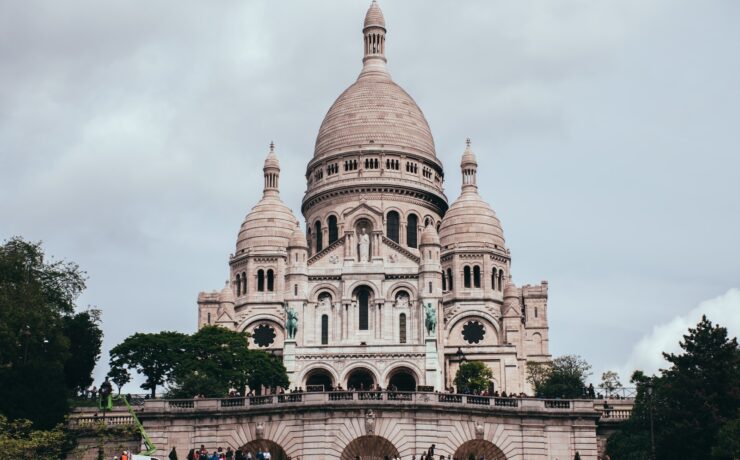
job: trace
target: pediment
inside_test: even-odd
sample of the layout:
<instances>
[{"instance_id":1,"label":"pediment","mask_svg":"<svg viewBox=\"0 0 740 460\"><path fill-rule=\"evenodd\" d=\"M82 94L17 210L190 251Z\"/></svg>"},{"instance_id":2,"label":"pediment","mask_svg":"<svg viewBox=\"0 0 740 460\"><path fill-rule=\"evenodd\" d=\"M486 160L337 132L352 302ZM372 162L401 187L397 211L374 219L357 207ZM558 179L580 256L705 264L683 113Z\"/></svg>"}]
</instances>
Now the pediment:
<instances>
[{"instance_id":1,"label":"pediment","mask_svg":"<svg viewBox=\"0 0 740 460\"><path fill-rule=\"evenodd\" d=\"M383 254L386 261L391 264L396 263L403 264L407 264L411 263L417 266L420 262L420 257L409 250L391 240L383 235L382 239L383 245Z\"/></svg>"},{"instance_id":2,"label":"pediment","mask_svg":"<svg viewBox=\"0 0 740 460\"><path fill-rule=\"evenodd\" d=\"M224 309L223 309L221 313L218 317L216 321L216 324L227 324L231 325L235 324L235 322L228 310Z\"/></svg>"},{"instance_id":3,"label":"pediment","mask_svg":"<svg viewBox=\"0 0 740 460\"><path fill-rule=\"evenodd\" d=\"M313 256L308 261L308 266L318 266L336 268L341 266L344 255L344 246L345 238L340 238L329 246Z\"/></svg>"},{"instance_id":4,"label":"pediment","mask_svg":"<svg viewBox=\"0 0 740 460\"><path fill-rule=\"evenodd\" d=\"M373 215L382 219L383 215L382 211L379 209L371 206L364 202L362 202L354 207L344 211L342 213L345 220L352 215L360 213L364 211L372 214Z\"/></svg>"}]
</instances>

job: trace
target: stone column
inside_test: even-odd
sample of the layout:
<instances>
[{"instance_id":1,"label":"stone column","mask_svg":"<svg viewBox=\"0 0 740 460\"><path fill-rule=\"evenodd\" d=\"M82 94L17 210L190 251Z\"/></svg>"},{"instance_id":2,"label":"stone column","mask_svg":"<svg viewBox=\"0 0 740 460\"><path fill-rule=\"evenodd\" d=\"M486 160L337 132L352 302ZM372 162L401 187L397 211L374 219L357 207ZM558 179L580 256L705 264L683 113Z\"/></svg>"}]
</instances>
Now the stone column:
<instances>
[{"instance_id":1,"label":"stone column","mask_svg":"<svg viewBox=\"0 0 740 460\"><path fill-rule=\"evenodd\" d=\"M283 362L285 366L290 383L288 388L293 388L300 385L300 383L296 381L297 375L295 372L295 353L296 343L294 339L286 339L284 343L283 350Z\"/></svg>"}]
</instances>

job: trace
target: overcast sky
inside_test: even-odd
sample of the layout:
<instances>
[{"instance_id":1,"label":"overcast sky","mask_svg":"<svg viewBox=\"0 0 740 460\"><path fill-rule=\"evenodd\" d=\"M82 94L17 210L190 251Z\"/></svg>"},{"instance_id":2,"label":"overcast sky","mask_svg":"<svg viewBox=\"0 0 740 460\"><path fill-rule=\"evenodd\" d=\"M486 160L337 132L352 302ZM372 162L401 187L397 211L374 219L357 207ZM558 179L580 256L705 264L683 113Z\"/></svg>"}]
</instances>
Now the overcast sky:
<instances>
[{"instance_id":1,"label":"overcast sky","mask_svg":"<svg viewBox=\"0 0 740 460\"><path fill-rule=\"evenodd\" d=\"M459 159L468 136L479 159L480 191L500 217L511 252L513 280L519 285L549 280L550 351L555 355L580 354L594 365L595 375L606 369L620 370L624 384L635 366L652 372L660 366L659 352L673 345L702 312L740 334L740 289L740 221L740 2L657 0L464 1L384 0L389 68L395 80L413 96L428 118L446 174L446 193L451 203L460 193ZM305 184L304 174L322 118L336 97L355 79L361 68L362 21L370 0L334 1L105 2L93 1L37 2L0 2L0 240L15 235L44 242L47 253L78 262L89 275L88 289L79 303L103 308L105 343L96 379L107 373L108 349L136 331L195 330L198 291L222 288L241 221L261 196L261 165L273 139L282 165L281 195L298 217Z\"/></svg>"}]
</instances>

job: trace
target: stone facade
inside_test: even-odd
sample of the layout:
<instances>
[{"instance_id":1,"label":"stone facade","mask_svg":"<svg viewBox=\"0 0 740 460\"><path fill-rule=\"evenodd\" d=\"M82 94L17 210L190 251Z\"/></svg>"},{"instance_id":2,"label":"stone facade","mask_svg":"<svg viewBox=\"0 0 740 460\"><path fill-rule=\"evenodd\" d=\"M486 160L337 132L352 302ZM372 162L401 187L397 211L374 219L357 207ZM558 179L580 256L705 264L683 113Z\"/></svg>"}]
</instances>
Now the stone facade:
<instances>
[{"instance_id":1,"label":"stone facade","mask_svg":"<svg viewBox=\"0 0 740 460\"><path fill-rule=\"evenodd\" d=\"M331 106L320 128L313 155L306 168L307 189L301 206L306 229L303 233L293 212L279 199L280 164L273 144L265 161L263 196L242 222L234 254L229 258L230 278L223 290L198 295L198 327L211 324L252 333L252 346L282 355L293 386L320 385L365 388L374 384L409 389L422 384L440 390L451 386L461 358L484 361L493 371L495 388L509 393L532 392L525 380L527 361L548 361L547 284L515 286L511 277L511 255L505 244L502 226L495 213L477 192L477 162L469 140L461 159L462 192L450 206L443 190L444 168L437 156L430 128L415 101L392 80L386 65L386 26L381 10L374 1L366 16L363 32L363 67L358 78ZM295 312L299 324L294 338L285 327L288 312Z\"/></svg>"},{"instance_id":2,"label":"stone facade","mask_svg":"<svg viewBox=\"0 0 740 460\"><path fill-rule=\"evenodd\" d=\"M270 450L275 460L294 458L317 460L366 458L379 459L396 455L405 460L419 455L435 444L435 459L442 455L466 460L469 454L489 460L566 460L574 458L577 451L584 460L597 460L596 428L599 416L592 401L551 401L528 399L491 399L468 396L413 393L402 399L387 393L378 399L360 399L362 393L307 393L300 395L270 396L253 399L174 401L148 400L139 415L162 458L173 445L181 452L187 452L187 447L205 445L210 452L219 447L241 447L254 453L255 449Z\"/></svg>"}]
</instances>

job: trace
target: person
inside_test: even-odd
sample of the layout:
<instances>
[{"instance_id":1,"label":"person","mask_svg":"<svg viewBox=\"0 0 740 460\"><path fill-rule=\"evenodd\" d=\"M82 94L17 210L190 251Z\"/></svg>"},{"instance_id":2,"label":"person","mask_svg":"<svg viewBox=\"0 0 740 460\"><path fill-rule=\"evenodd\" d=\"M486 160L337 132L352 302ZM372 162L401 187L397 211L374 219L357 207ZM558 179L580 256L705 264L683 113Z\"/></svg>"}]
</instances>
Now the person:
<instances>
[{"instance_id":1,"label":"person","mask_svg":"<svg viewBox=\"0 0 740 460\"><path fill-rule=\"evenodd\" d=\"M121 460L127 460L129 459L128 454L128 452L127 451L123 451L123 452L121 456Z\"/></svg>"},{"instance_id":2,"label":"person","mask_svg":"<svg viewBox=\"0 0 740 460\"><path fill-rule=\"evenodd\" d=\"M199 460L197 459L196 459L195 450L194 448L191 448L187 455L186 459L188 460Z\"/></svg>"},{"instance_id":3,"label":"person","mask_svg":"<svg viewBox=\"0 0 740 460\"><path fill-rule=\"evenodd\" d=\"M210 456L210 460L219 460L219 457L217 451L213 451L213 453L211 457Z\"/></svg>"},{"instance_id":4,"label":"person","mask_svg":"<svg viewBox=\"0 0 740 460\"><path fill-rule=\"evenodd\" d=\"M171 451L168 456L169 460L177 460L177 455L175 446L173 446Z\"/></svg>"},{"instance_id":5,"label":"person","mask_svg":"<svg viewBox=\"0 0 740 460\"><path fill-rule=\"evenodd\" d=\"M232 451L231 447L227 447L227 449L225 453L225 456L226 460L232 460L234 457L234 451Z\"/></svg>"}]
</instances>

